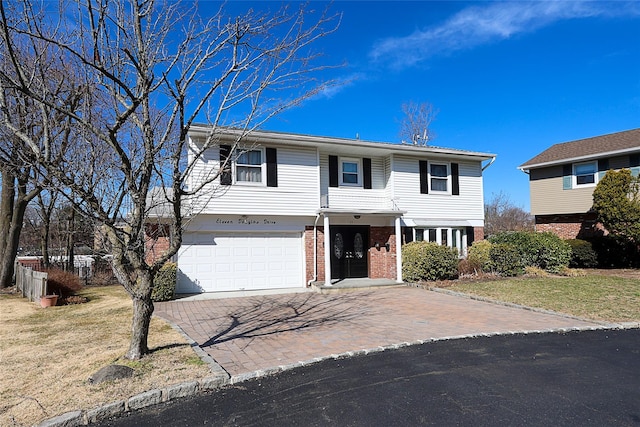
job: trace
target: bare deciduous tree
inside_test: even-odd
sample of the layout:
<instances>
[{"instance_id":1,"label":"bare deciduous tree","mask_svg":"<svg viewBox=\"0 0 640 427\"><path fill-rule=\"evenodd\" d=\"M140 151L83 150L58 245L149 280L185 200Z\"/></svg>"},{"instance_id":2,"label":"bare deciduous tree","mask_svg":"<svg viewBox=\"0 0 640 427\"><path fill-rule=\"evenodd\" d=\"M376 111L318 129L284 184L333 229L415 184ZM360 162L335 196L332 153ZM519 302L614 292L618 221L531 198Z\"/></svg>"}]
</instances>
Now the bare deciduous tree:
<instances>
[{"instance_id":1,"label":"bare deciduous tree","mask_svg":"<svg viewBox=\"0 0 640 427\"><path fill-rule=\"evenodd\" d=\"M400 128L399 135L402 142L417 145L428 145L435 136L430 127L438 112L431 103L425 102L419 104L410 100L402 105L403 118L400 123Z\"/></svg>"},{"instance_id":2,"label":"bare deciduous tree","mask_svg":"<svg viewBox=\"0 0 640 427\"><path fill-rule=\"evenodd\" d=\"M533 231L535 223L533 216L520 207L516 206L504 192L493 195L492 199L485 206L485 225L484 227L485 235L490 236L503 231Z\"/></svg>"},{"instance_id":3,"label":"bare deciduous tree","mask_svg":"<svg viewBox=\"0 0 640 427\"><path fill-rule=\"evenodd\" d=\"M117 278L132 298L134 310L131 339L126 358L137 359L149 351L147 341L153 305L151 295L155 273L176 253L182 242L183 210L188 201L198 196L201 189L215 180L220 171L214 171L196 188L188 187L188 179L195 165L186 162L186 150L195 150L191 157L197 162L206 151L217 144L220 132L232 127L236 130L236 144L276 114L319 92L332 82L318 82L316 72L325 68L312 50L315 41L336 29L338 19L325 11L313 12L306 5L291 11L287 6L275 13L263 14L251 10L242 16L226 16L223 8L207 20L199 13L195 4L166 0L61 1L55 14L50 3L43 9L40 2L26 0L21 3L1 3L3 40L8 48L3 52L11 57L8 70L0 70L0 79L39 106L65 116L72 124L77 143L73 152L54 164L45 154L48 147L39 147L36 165L48 184L68 189L68 198L77 209L101 224L113 251L113 268ZM45 67L45 58L60 58L79 84L76 89L82 100L81 108L73 108L29 87L26 76L29 72L11 47L28 44L34 52L35 68ZM154 222L169 232L167 249L150 259L145 250L152 236L148 233ZM196 146L189 144L188 131L196 120L210 125L211 133ZM60 77L60 83L68 84L68 77Z\"/></svg>"}]
</instances>

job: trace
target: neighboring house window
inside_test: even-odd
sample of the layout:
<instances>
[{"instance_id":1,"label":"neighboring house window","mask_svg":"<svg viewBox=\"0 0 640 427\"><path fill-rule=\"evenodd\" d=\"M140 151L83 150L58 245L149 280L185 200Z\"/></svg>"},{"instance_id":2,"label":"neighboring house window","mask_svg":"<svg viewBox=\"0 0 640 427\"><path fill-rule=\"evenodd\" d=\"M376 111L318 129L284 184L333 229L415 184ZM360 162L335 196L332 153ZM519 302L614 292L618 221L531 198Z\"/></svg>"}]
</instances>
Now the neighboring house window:
<instances>
[{"instance_id":1,"label":"neighboring house window","mask_svg":"<svg viewBox=\"0 0 640 427\"><path fill-rule=\"evenodd\" d=\"M432 192L440 192L445 193L449 192L449 165L440 163L430 163L429 167L430 179L430 186Z\"/></svg>"},{"instance_id":2,"label":"neighboring house window","mask_svg":"<svg viewBox=\"0 0 640 427\"><path fill-rule=\"evenodd\" d=\"M258 149L256 150L243 151L238 156L235 163L235 174L236 182L253 183L263 183L263 154L262 150Z\"/></svg>"},{"instance_id":3,"label":"neighboring house window","mask_svg":"<svg viewBox=\"0 0 640 427\"><path fill-rule=\"evenodd\" d=\"M596 178L598 170L597 162L590 162L586 163L582 163L574 164L573 168L574 176L574 187L587 186L591 186L596 184L597 178Z\"/></svg>"}]
</instances>

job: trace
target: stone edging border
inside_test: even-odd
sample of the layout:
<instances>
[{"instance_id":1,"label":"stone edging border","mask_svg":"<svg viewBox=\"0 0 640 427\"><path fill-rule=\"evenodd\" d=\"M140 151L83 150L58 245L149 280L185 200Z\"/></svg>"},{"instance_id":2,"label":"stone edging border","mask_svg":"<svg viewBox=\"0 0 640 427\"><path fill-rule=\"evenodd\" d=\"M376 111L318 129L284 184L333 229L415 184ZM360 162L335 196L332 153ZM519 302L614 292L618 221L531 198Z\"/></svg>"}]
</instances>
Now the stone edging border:
<instances>
[{"instance_id":1,"label":"stone edging border","mask_svg":"<svg viewBox=\"0 0 640 427\"><path fill-rule=\"evenodd\" d=\"M170 325L185 337L195 351L211 368L214 375L200 380L175 384L162 389L155 389L121 400L103 405L92 409L73 411L42 421L38 427L75 427L88 425L133 411L178 399L197 395L201 392L215 390L224 386L264 377L329 360L334 360L371 354L434 342L473 338L500 336L604 330L619 330L640 328L640 322L612 323L595 321L552 311L498 301L487 298L416 284L409 284L409 286L504 306L518 308L593 323L594 326L563 328L554 328L539 330L476 333L419 340L329 355L295 363L263 369L243 374L231 376L174 323L167 321Z\"/></svg>"}]
</instances>

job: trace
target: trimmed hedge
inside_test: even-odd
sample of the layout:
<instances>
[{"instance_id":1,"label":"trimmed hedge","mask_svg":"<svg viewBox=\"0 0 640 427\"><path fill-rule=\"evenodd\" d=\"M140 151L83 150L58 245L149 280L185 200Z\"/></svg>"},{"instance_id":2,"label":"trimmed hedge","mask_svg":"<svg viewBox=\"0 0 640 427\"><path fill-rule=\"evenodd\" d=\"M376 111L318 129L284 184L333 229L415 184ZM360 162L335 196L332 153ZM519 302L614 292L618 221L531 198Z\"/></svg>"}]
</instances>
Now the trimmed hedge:
<instances>
[{"instance_id":1,"label":"trimmed hedge","mask_svg":"<svg viewBox=\"0 0 640 427\"><path fill-rule=\"evenodd\" d=\"M482 240L476 241L468 248L468 253L467 260L472 268L479 270L483 272L487 272L491 271L491 259L490 254L491 242L487 240Z\"/></svg>"},{"instance_id":2,"label":"trimmed hedge","mask_svg":"<svg viewBox=\"0 0 640 427\"><path fill-rule=\"evenodd\" d=\"M177 276L177 264L173 263L166 263L157 273L154 279L154 284L151 297L154 302L171 300L174 296L175 292Z\"/></svg>"},{"instance_id":3,"label":"trimmed hedge","mask_svg":"<svg viewBox=\"0 0 640 427\"><path fill-rule=\"evenodd\" d=\"M414 282L422 280L439 280L454 279L458 277L458 255L457 250L431 242L421 241L406 244L402 249L402 272L404 280L410 282Z\"/></svg>"},{"instance_id":4,"label":"trimmed hedge","mask_svg":"<svg viewBox=\"0 0 640 427\"><path fill-rule=\"evenodd\" d=\"M520 264L524 267L529 266L541 268L552 273L558 273L568 266L571 258L571 246L553 233L549 232L542 233L526 231L517 231L515 232L503 232L491 237L490 240L492 244L506 244L511 245L516 248L520 255ZM496 270L510 270L510 266L496 266L492 255L493 268Z\"/></svg>"},{"instance_id":5,"label":"trimmed hedge","mask_svg":"<svg viewBox=\"0 0 640 427\"><path fill-rule=\"evenodd\" d=\"M572 254L569 266L573 268L594 268L598 266L598 255L594 249L591 242L579 239L571 239L566 241L570 246L572 250Z\"/></svg>"},{"instance_id":6,"label":"trimmed hedge","mask_svg":"<svg viewBox=\"0 0 640 427\"><path fill-rule=\"evenodd\" d=\"M507 277L517 276L523 274L525 266L520 248L512 244L506 243L496 243L491 245L489 252L491 261L491 266L492 270L501 275Z\"/></svg>"}]
</instances>

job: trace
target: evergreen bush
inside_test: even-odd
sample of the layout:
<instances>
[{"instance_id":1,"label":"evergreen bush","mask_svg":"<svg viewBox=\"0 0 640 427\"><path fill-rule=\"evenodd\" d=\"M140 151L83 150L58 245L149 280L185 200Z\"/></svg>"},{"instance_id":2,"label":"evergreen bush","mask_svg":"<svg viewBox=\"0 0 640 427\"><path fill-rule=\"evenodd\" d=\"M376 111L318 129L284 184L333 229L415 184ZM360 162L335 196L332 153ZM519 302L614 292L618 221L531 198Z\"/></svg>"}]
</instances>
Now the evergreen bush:
<instances>
[{"instance_id":1,"label":"evergreen bush","mask_svg":"<svg viewBox=\"0 0 640 427\"><path fill-rule=\"evenodd\" d=\"M514 232L503 232L491 237L490 240L492 244L509 244L516 248L520 254L520 264L524 267L528 266L541 268L552 273L558 273L569 264L571 257L571 247L563 240L553 233L549 232L540 233L527 231L518 231Z\"/></svg>"},{"instance_id":2,"label":"evergreen bush","mask_svg":"<svg viewBox=\"0 0 640 427\"><path fill-rule=\"evenodd\" d=\"M152 292L152 299L154 302L171 300L174 296L175 292L177 276L177 264L168 262L159 270L154 279L154 284Z\"/></svg>"},{"instance_id":3,"label":"evergreen bush","mask_svg":"<svg viewBox=\"0 0 640 427\"><path fill-rule=\"evenodd\" d=\"M491 266L492 270L499 274L499 275L509 277L523 274L525 265L524 264L520 249L513 244L505 243L496 243L491 245L490 250Z\"/></svg>"},{"instance_id":4,"label":"evergreen bush","mask_svg":"<svg viewBox=\"0 0 640 427\"><path fill-rule=\"evenodd\" d=\"M490 254L491 242L487 240L481 240L479 241L475 241L468 249L468 253L467 260L472 267L483 272L489 272L491 269L491 261Z\"/></svg>"},{"instance_id":5,"label":"evergreen bush","mask_svg":"<svg viewBox=\"0 0 640 427\"><path fill-rule=\"evenodd\" d=\"M598 266L598 255L594 249L592 243L588 241L580 239L571 239L567 241L572 250L571 260L570 261L569 266L573 268L594 268Z\"/></svg>"},{"instance_id":6,"label":"evergreen bush","mask_svg":"<svg viewBox=\"0 0 640 427\"><path fill-rule=\"evenodd\" d=\"M457 250L431 242L421 241L407 244L402 249L402 271L404 280L410 282L414 282L422 280L439 280L454 279L458 277L458 255Z\"/></svg>"}]
</instances>

